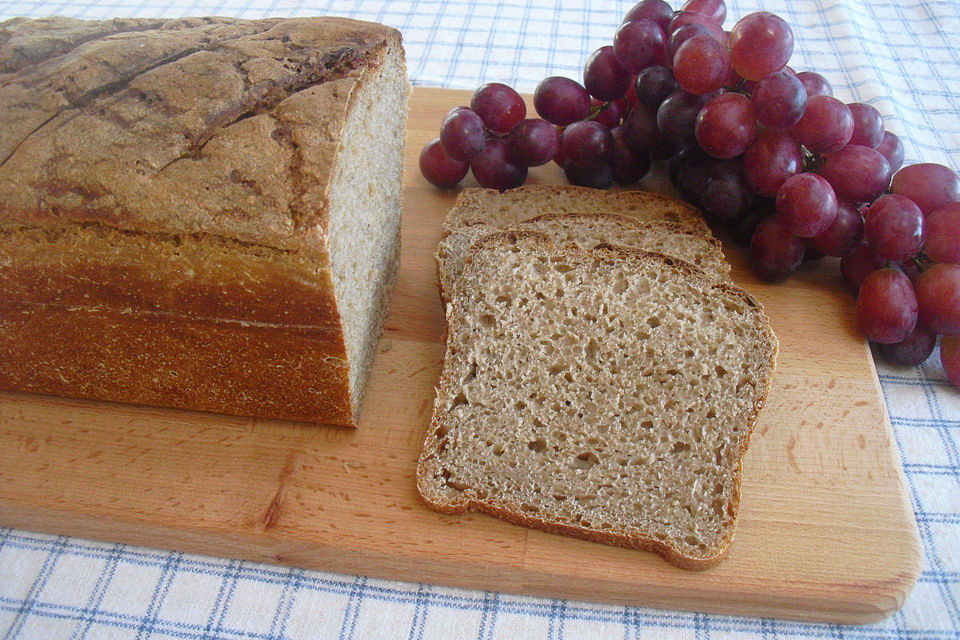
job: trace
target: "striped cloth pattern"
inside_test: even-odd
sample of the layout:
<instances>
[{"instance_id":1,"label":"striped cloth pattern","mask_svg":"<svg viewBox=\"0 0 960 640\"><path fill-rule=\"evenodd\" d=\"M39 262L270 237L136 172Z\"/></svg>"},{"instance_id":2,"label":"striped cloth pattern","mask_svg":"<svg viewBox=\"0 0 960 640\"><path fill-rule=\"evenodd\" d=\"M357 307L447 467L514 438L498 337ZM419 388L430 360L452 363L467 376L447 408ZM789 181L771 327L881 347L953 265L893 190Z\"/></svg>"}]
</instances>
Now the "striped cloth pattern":
<instances>
[{"instance_id":1,"label":"striped cloth pattern","mask_svg":"<svg viewBox=\"0 0 960 640\"><path fill-rule=\"evenodd\" d=\"M960 638L960 394L947 383L936 354L927 364L904 371L877 365L926 553L923 574L902 610L882 623L859 628L609 606L395 582L269 566L0 528L0 639L284 638L521 639L668 638ZM383 2L328 0L308 4L300 0L62 0L58 2L0 0L0 18L61 14L90 19L125 16L233 15L246 18L307 15L340 15L387 23L403 31L413 84L469 89L488 81L502 81L529 92L546 75L578 76L590 51L609 42L630 2L575 3L558 0L398 0ZM797 70L814 69L826 75L841 100L871 103L885 116L887 127L904 140L908 163L923 160L960 167L960 3L956 0L770 0L732 0L728 25L744 14L761 9L777 12L793 26L798 43L791 64Z\"/></svg>"}]
</instances>

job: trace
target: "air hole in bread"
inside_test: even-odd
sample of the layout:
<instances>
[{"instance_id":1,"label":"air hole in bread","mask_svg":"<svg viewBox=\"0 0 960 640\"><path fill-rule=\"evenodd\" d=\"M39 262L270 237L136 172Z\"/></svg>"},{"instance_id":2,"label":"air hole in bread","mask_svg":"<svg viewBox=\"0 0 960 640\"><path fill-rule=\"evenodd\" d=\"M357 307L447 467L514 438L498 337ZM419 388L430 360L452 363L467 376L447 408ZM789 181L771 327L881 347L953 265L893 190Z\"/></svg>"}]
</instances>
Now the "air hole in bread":
<instances>
[{"instance_id":1,"label":"air hole in bread","mask_svg":"<svg viewBox=\"0 0 960 640\"><path fill-rule=\"evenodd\" d=\"M600 462L596 454L592 452L584 452L575 457L570 464L571 468L578 470L586 470L595 466Z\"/></svg>"},{"instance_id":2,"label":"air hole in bread","mask_svg":"<svg viewBox=\"0 0 960 640\"><path fill-rule=\"evenodd\" d=\"M533 451L539 453L544 451L547 449L547 445L546 441L542 438L538 438L538 439L528 442L528 448Z\"/></svg>"},{"instance_id":3,"label":"air hole in bread","mask_svg":"<svg viewBox=\"0 0 960 640\"><path fill-rule=\"evenodd\" d=\"M479 319L481 325L486 328L492 328L496 324L496 320L494 316L490 314L482 314Z\"/></svg>"},{"instance_id":4,"label":"air hole in bread","mask_svg":"<svg viewBox=\"0 0 960 640\"><path fill-rule=\"evenodd\" d=\"M647 323L651 328L655 328L660 327L661 323L660 319L655 316L652 316L647 319Z\"/></svg>"}]
</instances>

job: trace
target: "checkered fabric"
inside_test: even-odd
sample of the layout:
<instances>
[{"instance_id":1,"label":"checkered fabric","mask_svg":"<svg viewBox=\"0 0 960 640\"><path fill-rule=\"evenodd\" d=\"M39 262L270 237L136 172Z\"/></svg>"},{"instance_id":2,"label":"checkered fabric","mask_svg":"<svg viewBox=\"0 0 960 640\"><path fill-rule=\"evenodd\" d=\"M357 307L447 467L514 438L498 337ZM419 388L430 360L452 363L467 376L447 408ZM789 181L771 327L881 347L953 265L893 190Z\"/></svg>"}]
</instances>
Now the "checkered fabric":
<instances>
[{"instance_id":1,"label":"checkered fabric","mask_svg":"<svg viewBox=\"0 0 960 640\"><path fill-rule=\"evenodd\" d=\"M936 353L926 365L899 371L879 365L880 378L903 462L925 552L924 573L901 611L882 623L864 627L845 627L586 604L312 572L0 529L0 636L5 639L156 638L398 638L421 639L700 638L960 638L960 394L947 383ZM118 16L234 15L247 18L306 15L342 15L392 24L403 32L414 84L472 89L485 81L503 81L528 92L546 75L578 76L590 51L609 42L630 2L565 2L558 0L399 0L385 2L258 0L60 0L56 2L0 0L0 18L62 14L91 19ZM829 77L838 98L874 104L905 143L908 163L925 160L960 168L960 7L958 0L769 0L729 1L730 21L760 8L778 13L794 28L797 44L791 67L816 70Z\"/></svg>"}]
</instances>

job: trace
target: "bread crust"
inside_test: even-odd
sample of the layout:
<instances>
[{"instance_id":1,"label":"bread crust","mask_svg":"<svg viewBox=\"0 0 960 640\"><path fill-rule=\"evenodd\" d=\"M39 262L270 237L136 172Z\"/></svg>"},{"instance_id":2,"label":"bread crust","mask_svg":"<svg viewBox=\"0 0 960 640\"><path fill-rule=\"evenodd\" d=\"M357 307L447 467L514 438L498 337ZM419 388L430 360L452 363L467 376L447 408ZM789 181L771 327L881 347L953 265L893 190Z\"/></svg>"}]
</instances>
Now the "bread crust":
<instances>
[{"instance_id":1,"label":"bread crust","mask_svg":"<svg viewBox=\"0 0 960 640\"><path fill-rule=\"evenodd\" d=\"M453 381L441 374L433 414L418 463L416 476L418 492L430 507L443 513L460 514L472 511L483 512L515 524L543 531L636 550L654 552L681 569L702 570L716 565L727 556L735 531L733 525L727 528L728 534L719 542L715 553L703 556L688 555L668 542L644 535L629 535L551 521L527 514L517 505L513 507L500 505L460 493L455 499L444 501L430 485L428 465L446 433L442 403L453 387ZM666 269L677 271L685 277L695 280L703 287L737 297L757 310L759 324L763 326L772 344L769 364L771 373L758 400L746 418L738 440L739 456L736 462L736 472L731 502L727 511L727 524L734 524L738 515L741 494L742 462L765 400L771 388L779 344L771 329L762 304L746 291L729 283L717 282L696 267L678 259L630 247L603 245L593 249L582 249L575 247L557 248L545 234L515 228L485 235L472 246L468 263L485 247L505 243L523 246L522 250L562 252L566 255L589 256L614 263L633 261L654 261ZM456 313L447 315L449 324L459 322ZM445 359L453 355L449 341ZM454 333L448 326L448 335ZM456 286L452 294L456 297Z\"/></svg>"},{"instance_id":2,"label":"bread crust","mask_svg":"<svg viewBox=\"0 0 960 640\"><path fill-rule=\"evenodd\" d=\"M0 86L0 111L6 124L0 135L0 318L0 389L43 393L355 426L356 407L351 407L346 350L333 285L328 244L328 192L345 123L359 89L378 71L389 51L402 52L399 32L386 26L339 18L241 20L230 17L143 21L15 20L0 24L0 65L8 59L12 78ZM156 375L169 364L176 383ZM77 347L58 350L65 338ZM209 329L208 341L200 338L200 329ZM288 374L282 385L276 371Z\"/></svg>"}]
</instances>

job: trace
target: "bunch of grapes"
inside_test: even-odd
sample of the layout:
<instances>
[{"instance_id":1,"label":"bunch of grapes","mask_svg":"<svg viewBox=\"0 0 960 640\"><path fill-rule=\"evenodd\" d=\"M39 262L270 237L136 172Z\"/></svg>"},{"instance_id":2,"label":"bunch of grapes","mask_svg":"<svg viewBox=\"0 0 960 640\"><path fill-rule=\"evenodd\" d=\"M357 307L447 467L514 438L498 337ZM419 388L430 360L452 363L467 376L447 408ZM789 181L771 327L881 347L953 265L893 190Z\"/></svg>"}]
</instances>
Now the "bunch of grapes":
<instances>
[{"instance_id":1,"label":"bunch of grapes","mask_svg":"<svg viewBox=\"0 0 960 640\"><path fill-rule=\"evenodd\" d=\"M601 188L638 183L656 161L669 161L669 177L685 199L698 206L709 220L749 246L751 260L760 277L774 282L793 275L804 262L827 256L840 257L843 280L856 292L858 325L885 358L898 365L915 365L927 360L942 334L941 358L949 379L960 388L960 177L945 165L919 164L903 168L904 148L897 136L885 129L882 115L870 105L837 101L826 78L812 71L797 73L787 66L795 45L791 27L771 12L750 13L725 32L726 7L723 0L689 0L676 12L663 0L643 0L628 12L610 44L595 51L586 62L582 84L564 77L547 77L535 88L534 105L540 119L528 119L522 98L505 84L486 84L475 92L470 108L458 107L446 115L439 137L426 145L419 160L424 177L441 188L456 185L470 170L481 185L502 190L522 185L530 167L556 161L572 184Z\"/></svg>"}]
</instances>

